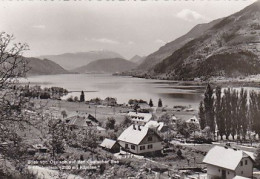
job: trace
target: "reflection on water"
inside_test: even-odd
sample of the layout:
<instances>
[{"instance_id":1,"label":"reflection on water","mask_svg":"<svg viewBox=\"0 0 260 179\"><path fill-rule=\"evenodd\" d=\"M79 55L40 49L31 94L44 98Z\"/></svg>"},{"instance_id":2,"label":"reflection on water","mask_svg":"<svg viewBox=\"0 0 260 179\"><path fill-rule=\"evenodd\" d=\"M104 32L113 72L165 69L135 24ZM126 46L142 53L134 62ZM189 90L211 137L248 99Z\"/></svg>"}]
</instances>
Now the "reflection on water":
<instances>
[{"instance_id":1,"label":"reflection on water","mask_svg":"<svg viewBox=\"0 0 260 179\"><path fill-rule=\"evenodd\" d=\"M197 109L199 102L203 97L202 95L204 92L205 87L203 86L186 85L178 86L178 82L174 81L166 81L160 80L146 79L127 77L115 76L103 74L68 74L64 75L56 75L36 76L30 77L26 80L24 79L21 81L26 82L30 81L31 84L36 84L45 87L57 86L65 88L71 91L92 91L90 92L85 92L85 99L88 100L92 98L98 97L103 99L107 97L116 97L119 103L127 103L129 99L143 99L147 101L151 99L153 100L154 104L157 104L159 98L161 98L164 105L168 105L170 107L177 105L184 105L188 106L190 105ZM75 95L79 96L81 92L70 92L66 98L71 95L75 96Z\"/></svg>"}]
</instances>

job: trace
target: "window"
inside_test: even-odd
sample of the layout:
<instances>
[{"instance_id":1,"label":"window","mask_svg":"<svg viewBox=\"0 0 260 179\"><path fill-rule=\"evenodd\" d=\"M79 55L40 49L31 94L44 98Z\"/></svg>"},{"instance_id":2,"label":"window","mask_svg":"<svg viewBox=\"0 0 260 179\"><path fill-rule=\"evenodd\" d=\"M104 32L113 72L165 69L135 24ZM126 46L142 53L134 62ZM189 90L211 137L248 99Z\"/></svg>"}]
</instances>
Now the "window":
<instances>
[{"instance_id":1,"label":"window","mask_svg":"<svg viewBox=\"0 0 260 179\"><path fill-rule=\"evenodd\" d=\"M125 148L128 149L128 144L125 144Z\"/></svg>"},{"instance_id":2,"label":"window","mask_svg":"<svg viewBox=\"0 0 260 179\"><path fill-rule=\"evenodd\" d=\"M148 139L148 141L152 141L152 136L149 136Z\"/></svg>"},{"instance_id":3,"label":"window","mask_svg":"<svg viewBox=\"0 0 260 179\"><path fill-rule=\"evenodd\" d=\"M243 175L243 171L241 171L242 176Z\"/></svg>"},{"instance_id":4,"label":"window","mask_svg":"<svg viewBox=\"0 0 260 179\"><path fill-rule=\"evenodd\" d=\"M240 164L240 166L243 166L243 161L241 161Z\"/></svg>"},{"instance_id":5,"label":"window","mask_svg":"<svg viewBox=\"0 0 260 179\"><path fill-rule=\"evenodd\" d=\"M220 169L217 170L220 172Z\"/></svg>"},{"instance_id":6,"label":"window","mask_svg":"<svg viewBox=\"0 0 260 179\"><path fill-rule=\"evenodd\" d=\"M148 149L152 149L153 147L153 145L151 143L149 146L148 144Z\"/></svg>"},{"instance_id":7,"label":"window","mask_svg":"<svg viewBox=\"0 0 260 179\"><path fill-rule=\"evenodd\" d=\"M145 150L145 146L140 146L140 150Z\"/></svg>"},{"instance_id":8,"label":"window","mask_svg":"<svg viewBox=\"0 0 260 179\"><path fill-rule=\"evenodd\" d=\"M247 165L247 160L245 160L245 165Z\"/></svg>"},{"instance_id":9,"label":"window","mask_svg":"<svg viewBox=\"0 0 260 179\"><path fill-rule=\"evenodd\" d=\"M131 149L135 150L135 146L133 145L131 145Z\"/></svg>"}]
</instances>

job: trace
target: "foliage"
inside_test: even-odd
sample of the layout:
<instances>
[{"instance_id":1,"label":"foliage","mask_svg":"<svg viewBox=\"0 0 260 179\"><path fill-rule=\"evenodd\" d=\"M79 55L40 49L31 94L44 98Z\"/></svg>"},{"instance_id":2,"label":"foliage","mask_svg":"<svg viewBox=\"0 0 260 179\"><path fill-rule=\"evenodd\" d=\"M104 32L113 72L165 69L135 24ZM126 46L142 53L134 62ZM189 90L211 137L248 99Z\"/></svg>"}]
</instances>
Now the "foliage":
<instances>
[{"instance_id":1,"label":"foliage","mask_svg":"<svg viewBox=\"0 0 260 179\"><path fill-rule=\"evenodd\" d=\"M84 91L82 91L80 97L80 102L85 102L85 98Z\"/></svg>"},{"instance_id":2,"label":"foliage","mask_svg":"<svg viewBox=\"0 0 260 179\"><path fill-rule=\"evenodd\" d=\"M204 101L201 101L199 107L199 115L198 113L200 121L200 125L201 129L204 129L206 126L205 112L205 108L203 102Z\"/></svg>"},{"instance_id":3,"label":"foliage","mask_svg":"<svg viewBox=\"0 0 260 179\"><path fill-rule=\"evenodd\" d=\"M158 103L158 107L162 107L163 106L161 98L159 98Z\"/></svg>"},{"instance_id":4,"label":"foliage","mask_svg":"<svg viewBox=\"0 0 260 179\"><path fill-rule=\"evenodd\" d=\"M255 167L259 169L260 169L260 145L259 145L256 150L254 156L255 154Z\"/></svg>"},{"instance_id":5,"label":"foliage","mask_svg":"<svg viewBox=\"0 0 260 179\"><path fill-rule=\"evenodd\" d=\"M153 103L152 99L150 99L149 104L150 107L153 107Z\"/></svg>"},{"instance_id":6,"label":"foliage","mask_svg":"<svg viewBox=\"0 0 260 179\"><path fill-rule=\"evenodd\" d=\"M113 118L108 118L106 124L106 129L114 129L115 127L115 119Z\"/></svg>"}]
</instances>

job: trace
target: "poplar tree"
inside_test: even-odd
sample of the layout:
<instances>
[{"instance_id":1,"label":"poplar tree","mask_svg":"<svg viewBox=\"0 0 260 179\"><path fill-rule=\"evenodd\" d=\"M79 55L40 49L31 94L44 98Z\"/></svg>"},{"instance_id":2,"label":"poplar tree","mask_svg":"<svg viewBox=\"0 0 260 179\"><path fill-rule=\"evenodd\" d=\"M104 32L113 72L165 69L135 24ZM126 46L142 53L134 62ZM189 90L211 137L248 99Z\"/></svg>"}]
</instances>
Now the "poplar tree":
<instances>
[{"instance_id":1,"label":"poplar tree","mask_svg":"<svg viewBox=\"0 0 260 179\"><path fill-rule=\"evenodd\" d=\"M228 138L231 133L232 124L231 115L231 91L229 87L228 89L224 91L225 105L225 116L224 114L225 120L225 134L227 138Z\"/></svg>"},{"instance_id":2,"label":"poplar tree","mask_svg":"<svg viewBox=\"0 0 260 179\"><path fill-rule=\"evenodd\" d=\"M246 134L249 127L248 109L247 100L248 102L247 93L248 95L247 91L242 88L240 92L239 107L238 124L238 125L242 126L242 129L241 130L243 139L245 139Z\"/></svg>"},{"instance_id":3,"label":"poplar tree","mask_svg":"<svg viewBox=\"0 0 260 179\"><path fill-rule=\"evenodd\" d=\"M84 91L82 91L80 97L80 102L85 102L85 98Z\"/></svg>"},{"instance_id":4,"label":"poplar tree","mask_svg":"<svg viewBox=\"0 0 260 179\"><path fill-rule=\"evenodd\" d=\"M162 100L160 98L158 101L158 107L162 107Z\"/></svg>"},{"instance_id":5,"label":"poplar tree","mask_svg":"<svg viewBox=\"0 0 260 179\"><path fill-rule=\"evenodd\" d=\"M222 116L221 109L221 87L217 86L216 89L216 93L215 91L216 95L215 108L215 118L218 129L219 130L220 130L221 122L222 122L224 121L220 118L222 118L221 114ZM222 136L221 137L222 139Z\"/></svg>"},{"instance_id":6,"label":"poplar tree","mask_svg":"<svg viewBox=\"0 0 260 179\"><path fill-rule=\"evenodd\" d=\"M205 113L206 125L210 127L210 130L214 135L215 131L215 127L214 110L214 103L213 90L209 83L204 94L204 99Z\"/></svg>"},{"instance_id":7,"label":"poplar tree","mask_svg":"<svg viewBox=\"0 0 260 179\"><path fill-rule=\"evenodd\" d=\"M199 115L198 113L200 120L200 126L202 130L206 127L205 111L205 110L204 106L203 101L200 102L199 111Z\"/></svg>"},{"instance_id":8,"label":"poplar tree","mask_svg":"<svg viewBox=\"0 0 260 179\"><path fill-rule=\"evenodd\" d=\"M153 103L152 99L150 99L149 104L150 107L153 107Z\"/></svg>"}]
</instances>

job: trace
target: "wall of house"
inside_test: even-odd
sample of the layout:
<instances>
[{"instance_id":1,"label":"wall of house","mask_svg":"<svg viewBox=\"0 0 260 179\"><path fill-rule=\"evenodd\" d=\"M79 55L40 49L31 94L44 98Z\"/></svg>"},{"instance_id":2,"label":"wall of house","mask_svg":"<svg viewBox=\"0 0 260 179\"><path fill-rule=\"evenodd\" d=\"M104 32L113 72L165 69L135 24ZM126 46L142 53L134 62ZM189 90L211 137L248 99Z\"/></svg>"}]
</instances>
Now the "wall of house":
<instances>
[{"instance_id":1,"label":"wall of house","mask_svg":"<svg viewBox=\"0 0 260 179\"><path fill-rule=\"evenodd\" d=\"M230 179L234 178L235 174L235 172L230 170L224 169L223 168L211 165L208 164L207 167L207 178L210 179L214 179L221 178L222 176L222 170L225 170L226 174L226 179Z\"/></svg>"},{"instance_id":2,"label":"wall of house","mask_svg":"<svg viewBox=\"0 0 260 179\"><path fill-rule=\"evenodd\" d=\"M244 157L246 158L242 158L241 162L243 162L243 164L241 167L241 163L239 163L235 171L236 173L236 175L242 176L250 178L253 176L253 164L252 160L248 157ZM246 163L247 160L247 165Z\"/></svg>"},{"instance_id":3,"label":"wall of house","mask_svg":"<svg viewBox=\"0 0 260 179\"><path fill-rule=\"evenodd\" d=\"M162 142L149 143L149 144L134 145L129 143L123 142L125 141L119 141L120 146L124 148L125 149L126 144L128 144L128 151L133 152L131 153L139 154L151 152L158 151L162 150L163 148ZM142 149L139 147L143 146L142 147L144 146L144 150L140 150ZM148 145L152 145L152 148L148 148ZM134 149L131 147L132 145L135 146Z\"/></svg>"}]
</instances>

